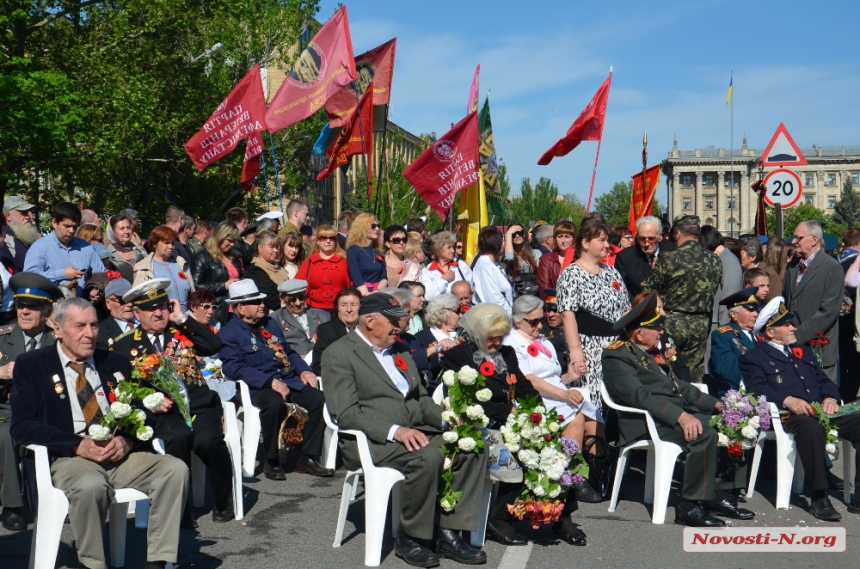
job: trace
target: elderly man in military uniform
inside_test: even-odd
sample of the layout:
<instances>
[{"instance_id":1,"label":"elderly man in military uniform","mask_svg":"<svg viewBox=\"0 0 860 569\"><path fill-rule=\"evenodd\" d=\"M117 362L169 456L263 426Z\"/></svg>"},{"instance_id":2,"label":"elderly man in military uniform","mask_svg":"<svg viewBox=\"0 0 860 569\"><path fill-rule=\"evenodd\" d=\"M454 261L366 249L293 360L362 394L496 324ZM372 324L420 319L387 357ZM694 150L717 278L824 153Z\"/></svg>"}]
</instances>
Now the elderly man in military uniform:
<instances>
[{"instance_id":1,"label":"elderly man in military uniform","mask_svg":"<svg viewBox=\"0 0 860 569\"><path fill-rule=\"evenodd\" d=\"M232 496L232 464L223 434L223 411L219 396L206 384L197 365L196 356L213 356L221 349L221 342L214 332L182 312L178 302L169 299L167 289L170 284L169 279L152 279L130 289L121 300L132 305L135 318L140 322L140 326L121 335L114 340L113 350L129 357L132 361L154 353L160 353L185 371L183 379L187 388L190 414L194 417L193 429L189 428L178 409L169 398L165 398L165 404L156 413L154 437L164 440L166 453L182 460L190 468L192 450L206 465L215 504L212 514L213 522L225 522L234 518L234 506ZM190 505L186 506L182 522L184 528L197 528Z\"/></svg>"},{"instance_id":2,"label":"elderly man in military uniform","mask_svg":"<svg viewBox=\"0 0 860 569\"><path fill-rule=\"evenodd\" d=\"M131 290L132 286L130 282L122 278L116 278L109 281L104 288L105 303L110 313L110 317L99 323L99 332L97 340L97 349L104 350L112 350L115 339L126 332L135 328L138 324L134 314L133 306L129 303L123 302L122 297Z\"/></svg>"},{"instance_id":3,"label":"elderly man in military uniform","mask_svg":"<svg viewBox=\"0 0 860 569\"><path fill-rule=\"evenodd\" d=\"M824 413L831 417L840 411L840 396L838 388L821 369L811 348L797 342L792 320L796 316L786 308L782 297L775 297L763 308L757 319L755 330L765 339L741 356L739 365L747 390L759 396L763 395L780 409L784 430L794 436L798 455L812 491L810 513L820 520L839 521L842 517L834 508L827 495L829 484L825 459L827 434L820 423L812 404L819 403ZM855 450L855 489L860 487L860 439L860 414L850 414L830 418L831 427L838 427L838 436L853 443ZM860 514L860 502L853 495L847 511Z\"/></svg>"},{"instance_id":4,"label":"elderly man in military uniform","mask_svg":"<svg viewBox=\"0 0 860 569\"><path fill-rule=\"evenodd\" d=\"M622 331L619 339L611 343L603 352L602 359L606 387L614 400L624 405L648 411L656 423L660 439L680 445L686 456L681 502L676 508L676 522L698 527L721 527L726 523L711 514L717 514L748 521L754 517L753 512L740 508L730 499L728 491L743 487L746 479L746 469L731 462L727 453L717 448L717 432L709 423L711 416L721 410L721 402L677 377L673 371L671 358L656 349L663 333L664 316L658 307L657 294L651 293L614 324L615 329ZM621 445L649 437L646 422L642 415L621 413L619 421Z\"/></svg>"},{"instance_id":5,"label":"elderly man in military uniform","mask_svg":"<svg viewBox=\"0 0 860 569\"><path fill-rule=\"evenodd\" d=\"M271 318L280 325L285 340L293 350L303 357L313 350L316 339L316 330L319 325L330 320L331 316L328 311L306 307L306 293L308 286L308 281L297 279L291 279L283 282L277 287L282 307L270 314Z\"/></svg>"},{"instance_id":6,"label":"elderly man in military uniform","mask_svg":"<svg viewBox=\"0 0 860 569\"><path fill-rule=\"evenodd\" d=\"M658 291L666 310L666 330L677 343L680 354L690 368L692 380L701 383L704 373L704 359L710 326L714 297L722 279L722 265L718 256L699 245L700 226L698 217L688 215L677 220L672 230L672 237L678 248L660 255L652 272L642 284L645 291Z\"/></svg>"},{"instance_id":7,"label":"elderly man in military uniform","mask_svg":"<svg viewBox=\"0 0 860 569\"><path fill-rule=\"evenodd\" d=\"M0 422L0 502L3 506L2 526L9 531L20 531L26 529L19 465L18 447L12 442L8 420L11 416L10 396L12 389L12 377L16 358L23 353L55 344L54 334L47 324L52 312L53 303L63 297L62 290L44 277L35 273L21 272L10 277L9 285L14 294L17 322L0 328L0 416L7 420Z\"/></svg>"},{"instance_id":8,"label":"elderly man in military uniform","mask_svg":"<svg viewBox=\"0 0 860 569\"><path fill-rule=\"evenodd\" d=\"M723 299L720 304L727 307L730 323L714 330L711 334L711 355L708 365L708 371L712 380L712 384L719 394L731 389L738 390L742 379L738 364L739 357L754 347L756 342L753 331L761 307L756 296L759 287L750 287L731 294Z\"/></svg>"}]
</instances>

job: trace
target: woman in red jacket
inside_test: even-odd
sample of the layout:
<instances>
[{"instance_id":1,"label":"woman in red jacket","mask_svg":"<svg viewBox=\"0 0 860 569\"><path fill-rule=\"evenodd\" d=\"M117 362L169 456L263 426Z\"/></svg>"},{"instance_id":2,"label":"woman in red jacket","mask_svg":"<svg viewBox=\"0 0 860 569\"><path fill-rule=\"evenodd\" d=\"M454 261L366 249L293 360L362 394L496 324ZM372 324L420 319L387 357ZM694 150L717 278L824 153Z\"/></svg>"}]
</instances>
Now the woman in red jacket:
<instances>
[{"instance_id":1,"label":"woman in red jacket","mask_svg":"<svg viewBox=\"0 0 860 569\"><path fill-rule=\"evenodd\" d=\"M337 243L337 230L329 225L323 225L318 228L316 242L309 258L302 264L294 278L308 281L306 304L310 307L333 311L335 296L342 290L352 286L347 264L345 251Z\"/></svg>"},{"instance_id":2,"label":"woman in red jacket","mask_svg":"<svg viewBox=\"0 0 860 569\"><path fill-rule=\"evenodd\" d=\"M562 221L555 225L553 233L555 247L553 251L541 256L538 265L538 277L539 295L541 299L546 300L545 289L555 289L557 281L562 269L562 264L566 254L574 245L577 233L576 227L572 221Z\"/></svg>"}]
</instances>

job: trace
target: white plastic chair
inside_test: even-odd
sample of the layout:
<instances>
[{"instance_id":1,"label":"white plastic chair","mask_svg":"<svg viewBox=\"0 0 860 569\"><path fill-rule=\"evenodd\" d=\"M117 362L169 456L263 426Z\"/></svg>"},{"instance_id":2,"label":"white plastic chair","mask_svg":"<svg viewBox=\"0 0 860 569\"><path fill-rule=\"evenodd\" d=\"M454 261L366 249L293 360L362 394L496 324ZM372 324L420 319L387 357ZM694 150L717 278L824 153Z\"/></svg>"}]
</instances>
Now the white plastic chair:
<instances>
[{"instance_id":1,"label":"white plastic chair","mask_svg":"<svg viewBox=\"0 0 860 569\"><path fill-rule=\"evenodd\" d=\"M647 411L620 405L614 402L606 387L605 383L601 381L601 395L607 406L619 412L644 415L651 439L635 441L623 447L619 455L611 499L608 511L615 512L622 478L626 469L628 454L634 450L647 450L647 459L644 503L653 505L652 524L664 524L676 458L682 451L681 447L673 443L665 442L660 439L653 419Z\"/></svg>"},{"instance_id":2,"label":"white plastic chair","mask_svg":"<svg viewBox=\"0 0 860 569\"><path fill-rule=\"evenodd\" d=\"M70 505L63 491L54 487L51 477L47 448L41 445L26 445L35 454L35 472L38 496L38 506L34 523L29 567L38 569L55 567L64 521ZM126 520L129 503L141 500L148 500L148 496L140 491L130 488L117 489L109 511L110 557L111 566L124 567L126 537Z\"/></svg>"},{"instance_id":3,"label":"white plastic chair","mask_svg":"<svg viewBox=\"0 0 860 569\"><path fill-rule=\"evenodd\" d=\"M242 471L245 478L253 478L255 473L256 457L260 439L261 432L260 411L252 403L249 387L243 380L236 380L240 390L242 405L243 420L242 455Z\"/></svg>"},{"instance_id":4,"label":"white plastic chair","mask_svg":"<svg viewBox=\"0 0 860 569\"><path fill-rule=\"evenodd\" d=\"M385 526L386 512L390 494L392 503L391 524L392 536L396 537L401 508L400 501L400 482L405 478L403 474L393 468L377 467L373 464L366 436L363 432L354 430L339 430L336 424L328 413L327 407L323 409L324 419L328 427L337 432L354 436L357 442L362 468L347 472L343 488L333 548L340 547L349 504L354 499L359 478L364 475L365 526L366 530L365 566L376 567L380 565L382 543Z\"/></svg>"},{"instance_id":5,"label":"white plastic chair","mask_svg":"<svg viewBox=\"0 0 860 569\"><path fill-rule=\"evenodd\" d=\"M233 476L233 497L235 520L242 520L244 516L240 435L234 403L222 401L224 420L224 435L231 461ZM205 500L206 474L206 466L196 454L192 454L192 466L191 470L192 486L192 499L195 507L203 507Z\"/></svg>"},{"instance_id":6,"label":"white plastic chair","mask_svg":"<svg viewBox=\"0 0 860 569\"><path fill-rule=\"evenodd\" d=\"M308 366L312 365L313 361L313 351L309 351L306 355L302 357L307 364Z\"/></svg>"},{"instance_id":7,"label":"white plastic chair","mask_svg":"<svg viewBox=\"0 0 860 569\"><path fill-rule=\"evenodd\" d=\"M435 403L441 406L442 402L444 398L444 393L443 384L440 383L434 391L432 395L432 398Z\"/></svg>"},{"instance_id":8,"label":"white plastic chair","mask_svg":"<svg viewBox=\"0 0 860 569\"><path fill-rule=\"evenodd\" d=\"M327 422L324 435L323 446L323 458L325 467L331 469L335 469L336 463L338 440L338 432L336 428L332 428ZM317 375L319 389L323 392L323 382L321 377Z\"/></svg>"},{"instance_id":9,"label":"white plastic chair","mask_svg":"<svg viewBox=\"0 0 860 569\"><path fill-rule=\"evenodd\" d=\"M762 431L759 436L754 453L749 484L746 496L752 498L753 496L765 440L775 440L777 445L777 477L776 508L785 510L790 508L790 499L792 492L799 493L803 490L804 473L803 468L797 458L797 449L794 435L786 432L783 428L778 409L775 403L770 402L772 431ZM842 440L842 450L844 493L844 500L846 504L850 503L851 497L851 480L852 446L850 441Z\"/></svg>"}]
</instances>

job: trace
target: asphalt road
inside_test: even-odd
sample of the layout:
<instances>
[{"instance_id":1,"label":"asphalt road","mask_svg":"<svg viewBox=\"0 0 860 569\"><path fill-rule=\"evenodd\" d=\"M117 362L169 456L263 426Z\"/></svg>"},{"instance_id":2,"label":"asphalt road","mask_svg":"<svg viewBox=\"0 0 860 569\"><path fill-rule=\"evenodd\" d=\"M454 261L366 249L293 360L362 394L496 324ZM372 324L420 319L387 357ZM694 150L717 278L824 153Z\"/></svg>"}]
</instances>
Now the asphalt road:
<instances>
[{"instance_id":1,"label":"asphalt road","mask_svg":"<svg viewBox=\"0 0 860 569\"><path fill-rule=\"evenodd\" d=\"M345 471L341 468L332 479L320 479L288 472L295 457L288 457L286 482L274 482L261 477L244 481L246 519L218 525L211 522L211 495L207 495L207 507L197 510L200 527L197 531L182 530L178 567L199 569L222 568L363 568L364 548L364 504L361 490L349 510L342 547L333 549L332 544ZM836 525L847 528L848 544L846 553L791 554L773 553L685 553L682 548L682 526L673 524L674 505L680 500L677 481L683 470L677 467L666 525L650 524L650 507L643 505L644 460L634 460L624 479L623 493L616 512L609 514L606 504L581 504L574 517L588 536L589 545L577 548L557 541L547 527L534 532L524 523L521 530L534 541L527 547L507 548L489 541L485 547L489 561L485 567L507 569L560 567L651 568L694 566L698 569L744 567L801 567L856 568L860 516L847 513L840 492L831 491L831 498L844 520ZM743 523L750 526L822 526L804 507L808 497L793 496L791 510L779 511L774 509L775 489L773 470L764 460L755 496L744 505L757 513L756 521ZM0 528L0 569L23 569L27 568L32 531L12 533ZM145 562L145 532L134 528L133 519L128 519L126 567L137 569ZM78 567L71 529L65 525L57 567ZM408 567L394 555L390 536L383 544L382 567ZM443 560L441 567L459 567L455 562ZM837 462L832 472L841 473L841 465Z\"/></svg>"}]
</instances>

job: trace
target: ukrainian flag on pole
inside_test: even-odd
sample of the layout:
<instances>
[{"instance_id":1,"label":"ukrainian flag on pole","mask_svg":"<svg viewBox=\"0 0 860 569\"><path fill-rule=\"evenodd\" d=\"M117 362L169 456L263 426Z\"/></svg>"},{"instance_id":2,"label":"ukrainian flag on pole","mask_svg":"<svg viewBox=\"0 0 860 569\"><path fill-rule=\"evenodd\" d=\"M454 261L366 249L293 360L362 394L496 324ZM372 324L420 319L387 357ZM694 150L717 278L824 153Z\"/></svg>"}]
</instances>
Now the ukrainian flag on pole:
<instances>
[{"instance_id":1,"label":"ukrainian flag on pole","mask_svg":"<svg viewBox=\"0 0 860 569\"><path fill-rule=\"evenodd\" d=\"M727 109L730 106L733 93L733 75L730 79L730 84L728 90L726 104Z\"/></svg>"}]
</instances>

